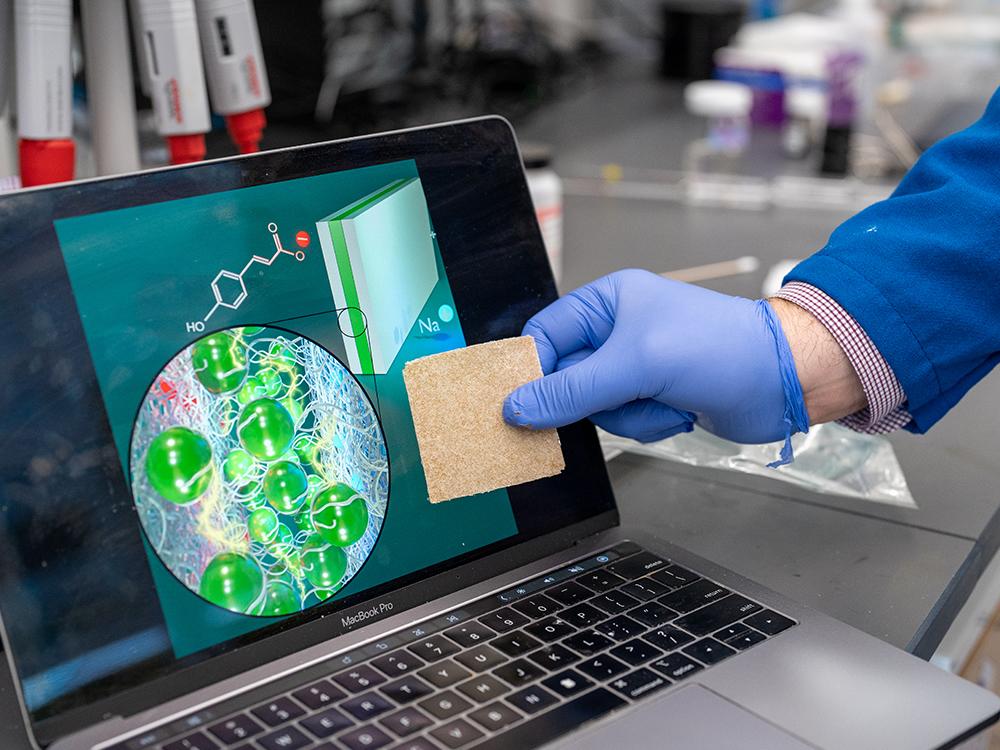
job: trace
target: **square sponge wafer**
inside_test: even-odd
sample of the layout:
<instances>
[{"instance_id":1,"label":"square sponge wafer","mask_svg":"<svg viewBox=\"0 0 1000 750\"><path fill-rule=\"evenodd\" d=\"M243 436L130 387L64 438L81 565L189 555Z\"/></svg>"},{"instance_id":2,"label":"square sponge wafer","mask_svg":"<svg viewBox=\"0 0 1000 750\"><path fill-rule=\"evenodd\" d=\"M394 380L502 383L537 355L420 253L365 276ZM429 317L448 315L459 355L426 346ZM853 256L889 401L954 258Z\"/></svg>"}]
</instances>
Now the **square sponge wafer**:
<instances>
[{"instance_id":1,"label":"square sponge wafer","mask_svg":"<svg viewBox=\"0 0 1000 750\"><path fill-rule=\"evenodd\" d=\"M536 431L509 426L502 418L502 402L516 387L543 376L534 340L526 336L492 341L413 360L405 365L403 373L430 501L436 503L515 485L558 474L566 467L557 431L553 429Z\"/></svg>"}]
</instances>

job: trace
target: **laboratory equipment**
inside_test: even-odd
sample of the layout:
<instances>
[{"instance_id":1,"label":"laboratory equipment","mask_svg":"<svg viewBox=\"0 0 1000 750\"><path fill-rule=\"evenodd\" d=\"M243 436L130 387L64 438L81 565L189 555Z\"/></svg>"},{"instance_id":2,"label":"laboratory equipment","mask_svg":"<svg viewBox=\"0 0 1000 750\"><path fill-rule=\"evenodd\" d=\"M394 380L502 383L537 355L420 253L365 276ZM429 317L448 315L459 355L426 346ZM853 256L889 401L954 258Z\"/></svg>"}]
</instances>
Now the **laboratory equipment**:
<instances>
[{"instance_id":1,"label":"laboratory equipment","mask_svg":"<svg viewBox=\"0 0 1000 750\"><path fill-rule=\"evenodd\" d=\"M256 152L266 123L264 110L271 102L270 92L252 0L197 0L196 10L209 92L213 109L224 117L231 138L241 153Z\"/></svg>"}]
</instances>

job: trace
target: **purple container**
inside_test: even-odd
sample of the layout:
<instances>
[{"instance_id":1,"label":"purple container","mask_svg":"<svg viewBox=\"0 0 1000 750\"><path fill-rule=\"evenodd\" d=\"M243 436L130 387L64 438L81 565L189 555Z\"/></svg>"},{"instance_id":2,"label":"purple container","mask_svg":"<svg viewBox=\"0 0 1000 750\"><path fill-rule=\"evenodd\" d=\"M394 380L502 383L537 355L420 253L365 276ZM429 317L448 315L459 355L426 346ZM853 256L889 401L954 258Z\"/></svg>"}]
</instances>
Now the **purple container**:
<instances>
[{"instance_id":1,"label":"purple container","mask_svg":"<svg viewBox=\"0 0 1000 750\"><path fill-rule=\"evenodd\" d=\"M715 77L720 80L732 81L744 84L752 89L752 105L750 119L752 125L777 128L783 126L787 118L785 107L785 86L783 77L780 71L732 66L721 66L716 68Z\"/></svg>"}]
</instances>

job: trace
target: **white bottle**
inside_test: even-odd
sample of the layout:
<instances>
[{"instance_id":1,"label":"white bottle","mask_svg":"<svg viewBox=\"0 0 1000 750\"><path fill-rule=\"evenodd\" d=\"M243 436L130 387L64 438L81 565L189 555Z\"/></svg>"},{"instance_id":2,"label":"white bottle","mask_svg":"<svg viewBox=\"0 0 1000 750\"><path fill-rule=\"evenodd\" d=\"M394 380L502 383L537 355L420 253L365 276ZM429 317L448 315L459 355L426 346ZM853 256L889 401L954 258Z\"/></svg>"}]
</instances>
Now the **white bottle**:
<instances>
[{"instance_id":1,"label":"white bottle","mask_svg":"<svg viewBox=\"0 0 1000 750\"><path fill-rule=\"evenodd\" d=\"M199 28L211 102L214 110L225 117L231 138L242 154L257 151L265 123L264 110L271 102L268 82L252 0L197 0L196 5Z\"/></svg>"},{"instance_id":2,"label":"white bottle","mask_svg":"<svg viewBox=\"0 0 1000 750\"><path fill-rule=\"evenodd\" d=\"M561 178L551 167L551 156L549 150L542 146L522 145L522 154L529 191L531 195L544 244L557 285L561 284L562 276L563 212L563 186Z\"/></svg>"},{"instance_id":3,"label":"white bottle","mask_svg":"<svg viewBox=\"0 0 1000 750\"><path fill-rule=\"evenodd\" d=\"M137 0L142 47L158 131L167 141L172 163L178 164L203 159L205 153L204 134L210 130L210 119L206 87L193 0Z\"/></svg>"},{"instance_id":4,"label":"white bottle","mask_svg":"<svg viewBox=\"0 0 1000 750\"><path fill-rule=\"evenodd\" d=\"M71 44L72 9L71 0L16 0L14 7L17 109L21 181L24 187L73 179L74 145L72 139L72 89Z\"/></svg>"}]
</instances>

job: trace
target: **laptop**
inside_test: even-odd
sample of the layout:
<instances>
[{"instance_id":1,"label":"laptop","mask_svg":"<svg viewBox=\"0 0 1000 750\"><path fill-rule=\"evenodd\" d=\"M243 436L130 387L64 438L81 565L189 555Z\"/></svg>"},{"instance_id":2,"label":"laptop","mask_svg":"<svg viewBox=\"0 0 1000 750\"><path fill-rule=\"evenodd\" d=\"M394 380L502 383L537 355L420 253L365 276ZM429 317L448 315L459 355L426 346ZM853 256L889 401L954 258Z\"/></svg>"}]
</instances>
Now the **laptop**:
<instances>
[{"instance_id":1,"label":"laptop","mask_svg":"<svg viewBox=\"0 0 1000 750\"><path fill-rule=\"evenodd\" d=\"M401 371L413 358L518 334L527 318L557 297L511 127L501 118L489 117L11 194L0 198L0 317L7 338L0 364L0 611L4 642L26 726L35 745L56 750L322 750L569 747L948 748L997 721L1000 701L990 693L638 529L622 528L594 429L585 422L559 430L566 468L560 475L449 502L430 504Z\"/></svg>"}]
</instances>

